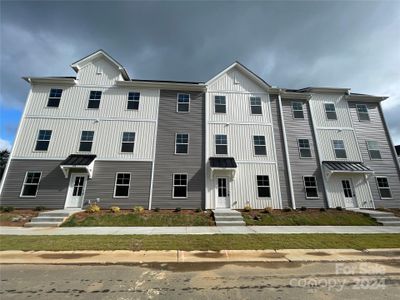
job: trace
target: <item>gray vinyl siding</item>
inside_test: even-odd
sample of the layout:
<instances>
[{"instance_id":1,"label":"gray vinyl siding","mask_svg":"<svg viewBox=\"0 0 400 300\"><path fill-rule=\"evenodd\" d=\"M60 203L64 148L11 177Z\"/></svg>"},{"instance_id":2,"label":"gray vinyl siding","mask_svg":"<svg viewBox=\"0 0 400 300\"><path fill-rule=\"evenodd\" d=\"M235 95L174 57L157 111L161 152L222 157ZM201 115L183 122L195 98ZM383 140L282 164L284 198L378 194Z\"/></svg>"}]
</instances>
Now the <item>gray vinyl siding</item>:
<instances>
[{"instance_id":1,"label":"gray vinyl siding","mask_svg":"<svg viewBox=\"0 0 400 300\"><path fill-rule=\"evenodd\" d=\"M181 92L190 94L190 112L186 113L177 113L177 95L180 91L160 90L160 101L156 151L153 187L152 208L174 208L178 207L185 208L205 208L205 177L204 173L205 141L205 104L203 92ZM172 196L173 173L188 174L188 197L184 199L174 199ZM189 154L185 155L175 155L175 133L189 133Z\"/></svg>"},{"instance_id":2,"label":"gray vinyl siding","mask_svg":"<svg viewBox=\"0 0 400 300\"><path fill-rule=\"evenodd\" d=\"M399 172L396 163L396 157L389 141L389 137L382 116L382 111L378 103L368 103L349 101L349 106L353 123L362 157L365 164L373 169L375 174L369 178L369 182L376 209L377 208L382 207L400 207L400 183ZM377 176L386 176L388 179L392 194L392 199L381 200L380 197L375 178ZM379 148L382 158L381 160L371 160L368 151L366 141L377 141L379 144ZM359 121L356 108L356 104L367 104L369 113L370 121Z\"/></svg>"},{"instance_id":3,"label":"gray vinyl siding","mask_svg":"<svg viewBox=\"0 0 400 300\"><path fill-rule=\"evenodd\" d=\"M289 182L287 170L287 163L285 155L282 126L281 120L279 117L279 107L278 102L277 95L270 95L271 107L272 118L274 134L275 143L276 151L276 158L278 166L279 178L281 194L282 202L282 207L291 207L291 199L289 186Z\"/></svg>"},{"instance_id":4,"label":"gray vinyl siding","mask_svg":"<svg viewBox=\"0 0 400 300\"><path fill-rule=\"evenodd\" d=\"M296 206L298 208L302 206L314 208L327 206L321 172L318 159L318 155L310 117L309 105L304 101L296 100L282 99L282 103L283 115L285 123L286 133L288 145L289 156L291 167L293 184ZM319 198L320 199L306 199L303 178L304 175L316 176ZM312 156L311 158L300 158L298 146L298 139L300 138L309 139ZM292 101L301 102L303 103L303 107L304 119L294 119L293 117L291 105Z\"/></svg>"}]
</instances>

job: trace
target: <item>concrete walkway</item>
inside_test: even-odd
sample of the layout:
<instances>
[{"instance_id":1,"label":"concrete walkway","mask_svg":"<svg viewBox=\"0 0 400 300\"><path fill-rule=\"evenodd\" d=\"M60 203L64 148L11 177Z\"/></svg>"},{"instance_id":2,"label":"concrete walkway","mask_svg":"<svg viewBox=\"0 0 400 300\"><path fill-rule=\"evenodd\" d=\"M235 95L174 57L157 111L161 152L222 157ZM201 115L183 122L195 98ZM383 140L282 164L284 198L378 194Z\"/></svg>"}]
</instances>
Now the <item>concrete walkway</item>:
<instances>
[{"instance_id":1,"label":"concrete walkway","mask_svg":"<svg viewBox=\"0 0 400 300\"><path fill-rule=\"evenodd\" d=\"M228 226L214 227L200 226L196 227L191 227L67 227L45 228L0 227L0 235L136 235L140 234L147 235L175 235L198 234L305 234L325 233L348 234L369 234L392 233L400 233L400 227L382 226Z\"/></svg>"}]
</instances>

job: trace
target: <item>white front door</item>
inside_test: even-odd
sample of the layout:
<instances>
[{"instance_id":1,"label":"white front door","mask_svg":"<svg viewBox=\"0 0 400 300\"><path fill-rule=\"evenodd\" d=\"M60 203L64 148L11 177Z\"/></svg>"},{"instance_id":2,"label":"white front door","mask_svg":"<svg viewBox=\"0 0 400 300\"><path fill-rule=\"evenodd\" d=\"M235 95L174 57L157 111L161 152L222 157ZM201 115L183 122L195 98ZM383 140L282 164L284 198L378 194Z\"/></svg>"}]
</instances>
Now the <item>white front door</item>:
<instances>
[{"instance_id":1,"label":"white front door","mask_svg":"<svg viewBox=\"0 0 400 300\"><path fill-rule=\"evenodd\" d=\"M228 178L226 177L218 177L217 180L217 195L216 208L230 208L229 188L228 182Z\"/></svg>"},{"instance_id":2,"label":"white front door","mask_svg":"<svg viewBox=\"0 0 400 300\"><path fill-rule=\"evenodd\" d=\"M352 208L357 207L357 203L355 197L355 195L351 179L344 179L346 180L342 180L342 184L343 192L345 207L348 208Z\"/></svg>"},{"instance_id":3,"label":"white front door","mask_svg":"<svg viewBox=\"0 0 400 300\"><path fill-rule=\"evenodd\" d=\"M85 174L72 174L70 180L65 207L66 208L81 208L83 203L86 186L87 180L87 175Z\"/></svg>"}]
</instances>

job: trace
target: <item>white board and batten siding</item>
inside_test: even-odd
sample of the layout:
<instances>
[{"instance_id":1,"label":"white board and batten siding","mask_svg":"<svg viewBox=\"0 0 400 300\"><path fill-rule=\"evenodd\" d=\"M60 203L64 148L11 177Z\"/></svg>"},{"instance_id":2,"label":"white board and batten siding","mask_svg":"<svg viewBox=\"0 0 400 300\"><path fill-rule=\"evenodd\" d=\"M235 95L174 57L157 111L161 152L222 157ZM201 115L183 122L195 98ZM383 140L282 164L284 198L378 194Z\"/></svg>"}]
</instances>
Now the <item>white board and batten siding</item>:
<instances>
[{"instance_id":1,"label":"white board and batten siding","mask_svg":"<svg viewBox=\"0 0 400 300\"><path fill-rule=\"evenodd\" d=\"M98 58L90 61L86 64L78 71L77 76L80 85L110 86L114 85L116 80L123 80L123 79L119 70L116 66L106 59L102 57Z\"/></svg>"}]
</instances>

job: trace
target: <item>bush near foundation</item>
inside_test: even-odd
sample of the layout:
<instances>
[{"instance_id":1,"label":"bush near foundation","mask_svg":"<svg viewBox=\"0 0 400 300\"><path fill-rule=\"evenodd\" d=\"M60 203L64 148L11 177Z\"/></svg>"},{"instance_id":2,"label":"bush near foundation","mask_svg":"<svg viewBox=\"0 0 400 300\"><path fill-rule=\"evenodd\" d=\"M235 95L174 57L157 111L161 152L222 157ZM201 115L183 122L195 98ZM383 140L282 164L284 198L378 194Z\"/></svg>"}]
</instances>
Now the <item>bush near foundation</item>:
<instances>
[{"instance_id":1,"label":"bush near foundation","mask_svg":"<svg viewBox=\"0 0 400 300\"><path fill-rule=\"evenodd\" d=\"M144 208L141 206L135 206L133 209L133 210L135 213L139 213L140 214L144 212Z\"/></svg>"},{"instance_id":2,"label":"bush near foundation","mask_svg":"<svg viewBox=\"0 0 400 300\"><path fill-rule=\"evenodd\" d=\"M99 205L95 204L91 204L86 208L86 212L91 213L96 213L100 212L100 208L101 209Z\"/></svg>"},{"instance_id":3,"label":"bush near foundation","mask_svg":"<svg viewBox=\"0 0 400 300\"><path fill-rule=\"evenodd\" d=\"M117 206L111 206L110 209L111 212L115 213L119 213L120 212L120 208Z\"/></svg>"}]
</instances>

